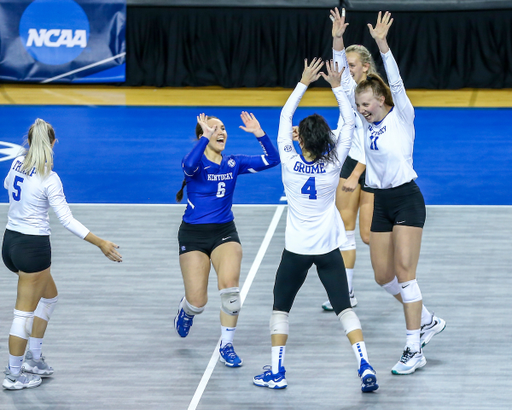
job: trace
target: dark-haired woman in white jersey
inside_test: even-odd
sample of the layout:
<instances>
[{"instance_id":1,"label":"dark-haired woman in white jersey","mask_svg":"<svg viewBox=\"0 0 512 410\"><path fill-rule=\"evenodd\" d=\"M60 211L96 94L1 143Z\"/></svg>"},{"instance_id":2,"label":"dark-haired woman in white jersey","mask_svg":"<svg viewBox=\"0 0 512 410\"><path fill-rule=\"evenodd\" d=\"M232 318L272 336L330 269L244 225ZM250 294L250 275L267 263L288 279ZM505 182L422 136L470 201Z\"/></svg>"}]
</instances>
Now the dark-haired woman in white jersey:
<instances>
[{"instance_id":1,"label":"dark-haired woman in white jersey","mask_svg":"<svg viewBox=\"0 0 512 410\"><path fill-rule=\"evenodd\" d=\"M95 235L73 217L65 198L60 178L53 170L53 147L56 141L53 126L38 118L28 132L28 151L14 160L4 183L4 187L8 190L9 202L8 221L4 235L2 249L2 257L6 267L18 275L17 296L13 320L9 334L9 363L5 371L4 388L11 390L36 387L41 384L41 376L52 375L53 369L45 361L41 353L43 339L48 322L58 300L58 293L50 271L51 260L50 231L48 209L52 207L63 226L79 237L99 247L106 257L113 261L121 262L121 256L117 251L118 246ZM26 354L27 339L29 346Z\"/></svg>"},{"instance_id":2,"label":"dark-haired woman in white jersey","mask_svg":"<svg viewBox=\"0 0 512 410\"><path fill-rule=\"evenodd\" d=\"M434 335L441 332L446 326L445 321L429 313L422 304L422 295L416 279L416 269L419 260L422 232L426 217L425 203L420 190L415 181L417 175L413 168L413 161L412 157L415 134L414 121L414 109L408 97L396 63L387 43L386 37L393 20L389 12L383 14L379 12L375 27L368 23L371 36L375 39L383 59L390 86L390 89L378 75L371 75L357 85L355 92L355 100L358 112L366 121L365 138L366 166L366 184L374 190L374 209L370 237L370 253L376 281L403 303L406 326L406 343L401 358L392 369L393 374L409 374L427 364L422 349Z\"/></svg>"},{"instance_id":3,"label":"dark-haired woman in white jersey","mask_svg":"<svg viewBox=\"0 0 512 410\"><path fill-rule=\"evenodd\" d=\"M354 115L349 101L340 86L341 74L329 61L327 65L327 74L320 72L323 63L315 58L308 66L306 62L301 80L282 109L278 137L278 145L282 168L282 177L288 203L288 213L285 237L285 247L275 280L273 309L270 321L272 352L272 365L264 367L263 373L253 378L253 383L258 386L279 389L287 388L284 363L286 344L289 331L289 312L311 266L315 264L319 276L356 356L362 392L370 392L378 389L376 374L369 362L360 322L350 303L346 273L339 248L346 238L342 220L335 204L336 191L341 167L349 151L354 127ZM315 114L305 118L299 123L298 140L303 154L297 153L292 142L292 123L293 115L302 97L310 83L317 80L321 75L330 83L337 100L344 123L338 134L333 134L323 117Z\"/></svg>"}]
</instances>

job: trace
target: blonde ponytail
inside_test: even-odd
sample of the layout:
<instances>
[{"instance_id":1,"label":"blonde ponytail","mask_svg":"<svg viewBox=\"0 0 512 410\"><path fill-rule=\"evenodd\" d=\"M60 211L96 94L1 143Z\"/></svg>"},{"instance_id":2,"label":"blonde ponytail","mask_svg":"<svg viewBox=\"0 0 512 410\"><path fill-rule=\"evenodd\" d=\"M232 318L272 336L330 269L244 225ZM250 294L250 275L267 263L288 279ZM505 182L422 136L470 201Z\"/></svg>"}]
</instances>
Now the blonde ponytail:
<instances>
[{"instance_id":1,"label":"blonde ponytail","mask_svg":"<svg viewBox=\"0 0 512 410\"><path fill-rule=\"evenodd\" d=\"M28 141L29 147L22 169L24 173L31 175L33 169L43 178L49 175L53 167L53 153L52 144L55 140L55 132L50 124L40 119L36 119L35 123L30 128L28 134Z\"/></svg>"}]
</instances>

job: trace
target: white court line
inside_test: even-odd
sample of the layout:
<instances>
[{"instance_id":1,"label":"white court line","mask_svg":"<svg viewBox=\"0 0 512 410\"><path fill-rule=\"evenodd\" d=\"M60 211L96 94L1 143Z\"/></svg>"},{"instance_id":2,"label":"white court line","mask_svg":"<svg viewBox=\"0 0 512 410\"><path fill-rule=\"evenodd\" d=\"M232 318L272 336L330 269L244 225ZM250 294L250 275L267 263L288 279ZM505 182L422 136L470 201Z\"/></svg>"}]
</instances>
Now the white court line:
<instances>
[{"instance_id":1,"label":"white court line","mask_svg":"<svg viewBox=\"0 0 512 410\"><path fill-rule=\"evenodd\" d=\"M116 59L122 57L126 56L126 52L124 52L117 55L97 62L66 73L62 74L58 76L41 81L41 83L48 83L53 81L85 70L102 64Z\"/></svg>"},{"instance_id":2,"label":"white court line","mask_svg":"<svg viewBox=\"0 0 512 410\"><path fill-rule=\"evenodd\" d=\"M268 229L257 254L242 288L240 295L241 295L241 305L242 307L256 274L263 259L276 229L284 209L285 205L278 205ZM195 410L197 407L208 382L219 359L218 345L220 344L220 337L214 349L214 351L200 382L190 403L188 410Z\"/></svg>"}]
</instances>

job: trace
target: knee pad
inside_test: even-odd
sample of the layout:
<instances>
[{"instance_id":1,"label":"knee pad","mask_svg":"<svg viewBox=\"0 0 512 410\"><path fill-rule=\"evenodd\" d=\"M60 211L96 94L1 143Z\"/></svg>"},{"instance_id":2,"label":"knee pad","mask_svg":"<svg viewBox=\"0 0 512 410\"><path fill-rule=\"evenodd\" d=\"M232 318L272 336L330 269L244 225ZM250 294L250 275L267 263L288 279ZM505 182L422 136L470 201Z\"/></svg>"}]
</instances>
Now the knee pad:
<instances>
[{"instance_id":1,"label":"knee pad","mask_svg":"<svg viewBox=\"0 0 512 410\"><path fill-rule=\"evenodd\" d=\"M58 300L58 296L55 297L51 299L49 299L41 298L34 313L34 316L38 317L48 322L55 308L56 304Z\"/></svg>"},{"instance_id":2,"label":"knee pad","mask_svg":"<svg viewBox=\"0 0 512 410\"><path fill-rule=\"evenodd\" d=\"M403 303L410 303L417 302L422 300L422 295L418 284L416 279L409 281L400 283L400 287L401 287L400 291Z\"/></svg>"},{"instance_id":3,"label":"knee pad","mask_svg":"<svg viewBox=\"0 0 512 410\"><path fill-rule=\"evenodd\" d=\"M236 316L239 314L241 306L240 295L240 291L238 287L233 287L231 288L221 289L219 293L221 298L221 310L227 314L232 316Z\"/></svg>"},{"instance_id":4,"label":"knee pad","mask_svg":"<svg viewBox=\"0 0 512 410\"><path fill-rule=\"evenodd\" d=\"M271 316L270 323L270 331L271 335L276 334L282 334L289 335L289 313L282 311L273 311Z\"/></svg>"},{"instance_id":5,"label":"knee pad","mask_svg":"<svg viewBox=\"0 0 512 410\"><path fill-rule=\"evenodd\" d=\"M28 322L32 321L34 316L34 312L27 312L21 311L14 309L14 317L9 334L23 339L28 340L30 333L28 330Z\"/></svg>"},{"instance_id":6,"label":"knee pad","mask_svg":"<svg viewBox=\"0 0 512 410\"><path fill-rule=\"evenodd\" d=\"M394 296L395 296L400 293L401 293L401 289L400 285L396 276L395 276L393 280L381 286L385 290L390 294Z\"/></svg>"},{"instance_id":7,"label":"knee pad","mask_svg":"<svg viewBox=\"0 0 512 410\"><path fill-rule=\"evenodd\" d=\"M184 309L185 313L191 316L198 315L202 313L204 311L205 307L197 307L193 305L192 305L187 301L185 297L183 297L181 303L180 301L179 309Z\"/></svg>"},{"instance_id":8,"label":"knee pad","mask_svg":"<svg viewBox=\"0 0 512 410\"><path fill-rule=\"evenodd\" d=\"M351 307L342 311L338 316L344 329L346 336L350 333L355 330L361 329L361 325L357 315Z\"/></svg>"},{"instance_id":9,"label":"knee pad","mask_svg":"<svg viewBox=\"0 0 512 410\"><path fill-rule=\"evenodd\" d=\"M355 250L356 248L355 230L351 230L353 231L346 231L346 232L347 241L341 245L340 249L342 251Z\"/></svg>"}]
</instances>

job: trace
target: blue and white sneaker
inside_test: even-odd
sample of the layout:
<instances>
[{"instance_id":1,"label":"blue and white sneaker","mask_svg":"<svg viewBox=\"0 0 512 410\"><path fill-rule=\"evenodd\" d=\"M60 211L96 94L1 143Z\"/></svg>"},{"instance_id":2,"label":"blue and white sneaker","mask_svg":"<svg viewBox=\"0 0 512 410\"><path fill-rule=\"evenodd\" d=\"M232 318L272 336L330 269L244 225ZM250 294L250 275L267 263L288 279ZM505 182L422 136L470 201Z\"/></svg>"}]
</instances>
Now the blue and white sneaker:
<instances>
[{"instance_id":1,"label":"blue and white sneaker","mask_svg":"<svg viewBox=\"0 0 512 410\"><path fill-rule=\"evenodd\" d=\"M8 367L4 370L5 378L2 385L4 389L13 390L20 390L26 388L31 388L36 387L40 385L42 381L39 375L25 373L23 370L17 375L13 375Z\"/></svg>"},{"instance_id":2,"label":"blue and white sneaker","mask_svg":"<svg viewBox=\"0 0 512 410\"><path fill-rule=\"evenodd\" d=\"M279 373L275 374L272 373L272 369L270 365L267 365L263 367L264 372L261 374L254 377L253 380L254 385L262 387L267 387L273 389L283 389L287 387L287 382L285 378L285 368L280 366Z\"/></svg>"},{"instance_id":3,"label":"blue and white sneaker","mask_svg":"<svg viewBox=\"0 0 512 410\"><path fill-rule=\"evenodd\" d=\"M361 365L358 371L358 374L361 380L361 388L362 392L371 392L377 390L379 387L377 383L376 373L373 368L366 360L362 359L361 361Z\"/></svg>"},{"instance_id":4,"label":"blue and white sneaker","mask_svg":"<svg viewBox=\"0 0 512 410\"><path fill-rule=\"evenodd\" d=\"M430 324L425 324L421 326L420 335L420 339L422 348L426 346L434 336L440 333L445 329L446 325L446 321L432 314L432 318Z\"/></svg>"},{"instance_id":5,"label":"blue and white sneaker","mask_svg":"<svg viewBox=\"0 0 512 410\"><path fill-rule=\"evenodd\" d=\"M179 307L177 314L174 320L174 325L175 329L179 336L183 338L187 337L190 331L190 327L192 326L193 322L194 315L190 315L186 314L183 308ZM179 305L181 307L181 301Z\"/></svg>"},{"instance_id":6,"label":"blue and white sneaker","mask_svg":"<svg viewBox=\"0 0 512 410\"><path fill-rule=\"evenodd\" d=\"M422 350L418 351L412 351L410 347L406 346L405 350L404 350L400 360L397 363L391 370L392 374L399 375L403 375L412 374L417 369L421 368L426 365L427 361L423 354Z\"/></svg>"},{"instance_id":7,"label":"blue and white sneaker","mask_svg":"<svg viewBox=\"0 0 512 410\"><path fill-rule=\"evenodd\" d=\"M241 367L243 362L238 356L234 350L232 343L227 343L224 347L220 347L219 351L220 353L220 361L228 367Z\"/></svg>"},{"instance_id":8,"label":"blue and white sneaker","mask_svg":"<svg viewBox=\"0 0 512 410\"><path fill-rule=\"evenodd\" d=\"M25 355L24 362L22 366L24 372L27 373L36 374L42 376L48 376L54 374L54 369L45 362L45 358L41 355L39 360L35 360L31 351L29 349Z\"/></svg>"}]
</instances>

